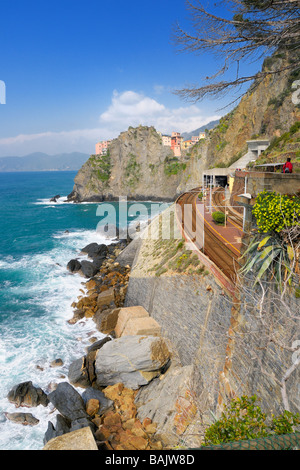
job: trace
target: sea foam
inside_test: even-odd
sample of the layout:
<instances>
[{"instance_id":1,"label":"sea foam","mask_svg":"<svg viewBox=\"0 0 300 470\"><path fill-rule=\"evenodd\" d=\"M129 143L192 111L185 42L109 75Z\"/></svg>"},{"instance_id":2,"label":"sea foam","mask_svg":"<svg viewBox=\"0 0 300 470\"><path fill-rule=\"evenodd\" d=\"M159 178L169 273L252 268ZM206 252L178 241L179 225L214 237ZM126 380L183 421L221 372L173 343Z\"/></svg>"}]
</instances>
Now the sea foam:
<instances>
[{"instance_id":1,"label":"sea foam","mask_svg":"<svg viewBox=\"0 0 300 470\"><path fill-rule=\"evenodd\" d=\"M81 260L87 257L79 252L85 245L94 242L110 244L111 240L102 238L93 230L79 230L69 233L57 232L53 234L55 248L45 253L37 253L32 256L26 255L17 260L10 256L0 262L0 269L15 275L20 271L23 275L23 282L17 283L6 281L6 294L10 301L10 308L15 308L16 312L5 319L5 312L1 312L3 319L1 325L0 354L1 369L0 392L0 449L11 450L37 450L43 448L43 439L49 420L55 424L56 413L50 404L46 409L42 406L30 409L16 409L14 405L9 403L6 397L10 389L16 384L31 380L35 386L39 386L48 394L51 390L51 383L57 383L68 380L68 370L72 361L84 355L90 343L91 335L99 339L104 336L98 332L92 319L84 319L74 325L70 325L67 321L73 317L72 303L80 294L85 280L78 274L70 274L66 268L68 261L75 256ZM20 425L5 419L4 412L31 412L40 421L38 425L33 427ZM58 358L62 359L63 365L57 368L51 367L51 362Z\"/></svg>"}]
</instances>

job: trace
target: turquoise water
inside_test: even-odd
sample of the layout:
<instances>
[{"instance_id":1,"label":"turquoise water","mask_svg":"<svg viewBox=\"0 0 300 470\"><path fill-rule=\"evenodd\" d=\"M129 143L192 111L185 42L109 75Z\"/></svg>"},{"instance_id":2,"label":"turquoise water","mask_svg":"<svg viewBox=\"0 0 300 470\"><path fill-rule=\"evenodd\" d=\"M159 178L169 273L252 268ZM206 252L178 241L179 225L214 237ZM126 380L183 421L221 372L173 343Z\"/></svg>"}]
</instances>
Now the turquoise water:
<instances>
[{"instance_id":1,"label":"turquoise water","mask_svg":"<svg viewBox=\"0 0 300 470\"><path fill-rule=\"evenodd\" d=\"M51 390L51 384L66 380L70 363L85 354L91 336L102 337L91 318L70 326L67 321L73 316L72 302L80 295L83 278L69 273L66 268L68 261L78 255L81 249L90 242L112 243L100 229L109 218L100 219L106 206L94 204L77 204L67 203L66 196L72 191L75 172L41 172L39 173L0 173L0 386L0 450L37 450L43 448L43 437L50 419L55 425L55 414L49 405L46 409L41 406L30 409L16 409L6 398L8 392L16 384L30 380L49 394ZM40 421L37 426L27 427L6 420L4 412L31 412ZM159 206L148 203L140 207L141 210L146 207L150 216L160 211ZM50 362L58 358L63 359L63 366L58 368L50 368ZM51 203L50 198L57 194L61 196L57 204ZM119 210L118 203L110 205L118 216ZM150 206L156 210L151 215ZM141 211L142 218L148 217Z\"/></svg>"}]
</instances>

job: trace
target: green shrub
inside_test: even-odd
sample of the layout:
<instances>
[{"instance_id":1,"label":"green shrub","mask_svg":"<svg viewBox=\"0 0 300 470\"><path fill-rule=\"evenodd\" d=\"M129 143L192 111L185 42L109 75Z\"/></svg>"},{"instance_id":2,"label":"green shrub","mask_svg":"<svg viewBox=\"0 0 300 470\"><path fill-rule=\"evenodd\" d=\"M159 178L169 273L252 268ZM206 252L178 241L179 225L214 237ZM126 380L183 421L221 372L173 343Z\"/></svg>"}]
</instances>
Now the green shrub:
<instances>
[{"instance_id":1,"label":"green shrub","mask_svg":"<svg viewBox=\"0 0 300 470\"><path fill-rule=\"evenodd\" d=\"M267 420L267 416L256 403L257 398L254 394L252 397L243 396L235 399L226 407L220 418L205 431L205 441L204 446L220 444L235 441L253 439L275 435L284 434L294 432L294 426L300 425L300 418L299 414L293 414L287 411L276 417L273 415Z\"/></svg>"},{"instance_id":2,"label":"green shrub","mask_svg":"<svg viewBox=\"0 0 300 470\"><path fill-rule=\"evenodd\" d=\"M290 133L292 134L296 133L299 129L300 131L300 121L296 121L290 128Z\"/></svg>"},{"instance_id":3,"label":"green shrub","mask_svg":"<svg viewBox=\"0 0 300 470\"><path fill-rule=\"evenodd\" d=\"M218 224L223 225L225 222L225 214L223 212L217 211L215 212L213 212L212 217L214 221Z\"/></svg>"},{"instance_id":4,"label":"green shrub","mask_svg":"<svg viewBox=\"0 0 300 470\"><path fill-rule=\"evenodd\" d=\"M179 162L178 158L176 157L166 157L165 161L164 162L164 172L166 176L177 175L179 171L180 172L185 170L186 168L186 163Z\"/></svg>"},{"instance_id":5,"label":"green shrub","mask_svg":"<svg viewBox=\"0 0 300 470\"><path fill-rule=\"evenodd\" d=\"M253 214L255 217L259 233L266 233L271 231L280 232L287 227L298 225L300 216L300 198L296 196L291 196L284 195L274 192L262 191L264 192L259 193L256 199L256 202L253 208Z\"/></svg>"},{"instance_id":6,"label":"green shrub","mask_svg":"<svg viewBox=\"0 0 300 470\"><path fill-rule=\"evenodd\" d=\"M109 149L106 154L102 155L92 155L89 160L90 163L93 168L98 179L105 185L107 185L111 175L112 165Z\"/></svg>"}]
</instances>

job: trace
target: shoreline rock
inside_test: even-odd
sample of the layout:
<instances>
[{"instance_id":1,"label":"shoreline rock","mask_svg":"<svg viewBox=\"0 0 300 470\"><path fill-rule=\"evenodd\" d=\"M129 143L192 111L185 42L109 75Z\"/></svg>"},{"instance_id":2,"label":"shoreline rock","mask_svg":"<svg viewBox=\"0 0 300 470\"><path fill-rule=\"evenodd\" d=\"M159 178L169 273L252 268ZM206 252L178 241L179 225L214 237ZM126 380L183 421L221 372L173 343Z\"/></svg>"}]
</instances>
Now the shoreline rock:
<instances>
[{"instance_id":1,"label":"shoreline rock","mask_svg":"<svg viewBox=\"0 0 300 470\"><path fill-rule=\"evenodd\" d=\"M134 335L132 336L125 336L114 340L105 344L97 353L95 363L95 367L96 383L98 387L103 387L115 384L121 382L127 387L135 390L141 386L146 385L155 377L159 376L161 370L168 362L170 358L170 353L164 340L159 337Z\"/></svg>"},{"instance_id":2,"label":"shoreline rock","mask_svg":"<svg viewBox=\"0 0 300 470\"><path fill-rule=\"evenodd\" d=\"M27 381L29 382L24 382L17 385L12 388L8 394L7 398L9 402L15 404L16 408L23 407L35 407L40 405L47 406L49 402L48 398L44 391L39 387L34 387L32 381Z\"/></svg>"},{"instance_id":3,"label":"shoreline rock","mask_svg":"<svg viewBox=\"0 0 300 470\"><path fill-rule=\"evenodd\" d=\"M39 420L36 418L30 413L4 413L6 418L11 421L21 424L25 426L34 426L38 424Z\"/></svg>"},{"instance_id":4,"label":"shoreline rock","mask_svg":"<svg viewBox=\"0 0 300 470\"><path fill-rule=\"evenodd\" d=\"M161 336L160 327L141 306L124 307L131 266L125 263L132 260L132 253L138 249L138 243L124 257L120 256L128 243L123 241L104 248L96 244L91 244L81 250L91 258L105 252L106 256L97 272L83 283L85 288L73 305L73 318L67 320L70 325L84 318L92 318L96 329L106 336L92 344L86 349L86 355L73 361L69 367L67 381L59 383L48 395L30 382L25 382L14 387L8 395L10 401L18 407L25 406L52 405L58 411L55 424L49 421L47 430L44 436L44 450L75 450L77 447L96 450L161 450L169 444L164 435L157 432L161 426L154 413L143 404L149 385L149 400L159 409L160 397L155 397L155 389L159 393L167 393L166 388L160 390L159 383L165 383L173 357L168 345ZM36 424L35 418L29 414L17 414L6 414L6 418L24 424ZM52 362L52 367L61 365L62 361L57 359ZM77 439L81 432L84 437L80 444ZM84 389L82 393L77 392L76 387ZM73 271L72 275L80 274L80 270ZM181 435L174 438L178 442ZM164 416L168 423L169 416ZM119 257L121 263L115 261Z\"/></svg>"}]
</instances>

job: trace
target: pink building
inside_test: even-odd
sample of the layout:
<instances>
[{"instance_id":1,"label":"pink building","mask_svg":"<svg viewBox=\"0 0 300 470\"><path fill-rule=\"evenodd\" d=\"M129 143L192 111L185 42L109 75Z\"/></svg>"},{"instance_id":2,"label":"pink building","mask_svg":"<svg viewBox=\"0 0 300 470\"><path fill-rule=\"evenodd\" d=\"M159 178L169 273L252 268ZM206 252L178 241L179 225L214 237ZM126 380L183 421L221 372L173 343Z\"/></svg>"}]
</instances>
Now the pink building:
<instances>
[{"instance_id":1,"label":"pink building","mask_svg":"<svg viewBox=\"0 0 300 470\"><path fill-rule=\"evenodd\" d=\"M96 151L96 155L102 155L107 153L107 150L111 142L111 140L107 140L109 141L101 141L96 144L95 149Z\"/></svg>"},{"instance_id":2,"label":"pink building","mask_svg":"<svg viewBox=\"0 0 300 470\"><path fill-rule=\"evenodd\" d=\"M171 148L173 151L175 156L181 156L181 144L183 140L183 139L180 133L178 132L172 132L171 139Z\"/></svg>"},{"instance_id":3,"label":"pink building","mask_svg":"<svg viewBox=\"0 0 300 470\"><path fill-rule=\"evenodd\" d=\"M174 156L178 157L181 157L181 145L179 144L175 145L172 148L174 155Z\"/></svg>"}]
</instances>

